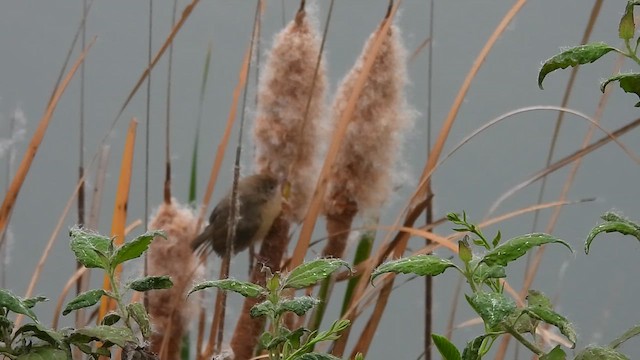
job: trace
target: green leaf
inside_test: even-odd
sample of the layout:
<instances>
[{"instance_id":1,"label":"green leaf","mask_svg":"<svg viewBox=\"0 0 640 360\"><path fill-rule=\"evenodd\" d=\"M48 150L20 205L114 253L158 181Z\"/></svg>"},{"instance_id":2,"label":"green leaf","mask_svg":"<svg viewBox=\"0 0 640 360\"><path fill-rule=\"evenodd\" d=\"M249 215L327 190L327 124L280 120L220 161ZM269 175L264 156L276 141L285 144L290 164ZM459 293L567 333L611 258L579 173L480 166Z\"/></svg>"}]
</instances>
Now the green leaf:
<instances>
[{"instance_id":1,"label":"green leaf","mask_svg":"<svg viewBox=\"0 0 640 360\"><path fill-rule=\"evenodd\" d=\"M590 346L581 351L573 360L629 360L629 358L623 354L613 349L606 347Z\"/></svg>"},{"instance_id":2,"label":"green leaf","mask_svg":"<svg viewBox=\"0 0 640 360\"><path fill-rule=\"evenodd\" d=\"M626 6L625 12L620 21L619 26L619 35L620 39L626 40L628 41L634 37L635 29L634 14L633 10L634 6L632 2L628 2Z\"/></svg>"},{"instance_id":3,"label":"green leaf","mask_svg":"<svg viewBox=\"0 0 640 360\"><path fill-rule=\"evenodd\" d=\"M139 292L142 292L151 290L168 289L172 287L173 283L169 276L164 275L162 276L151 276L136 280L127 285L129 288Z\"/></svg>"},{"instance_id":4,"label":"green leaf","mask_svg":"<svg viewBox=\"0 0 640 360\"><path fill-rule=\"evenodd\" d=\"M564 351L560 348L560 345L558 345L548 353L540 357L540 360L564 360L566 359L566 355Z\"/></svg>"},{"instance_id":5,"label":"green leaf","mask_svg":"<svg viewBox=\"0 0 640 360\"><path fill-rule=\"evenodd\" d=\"M607 85L612 82L617 81L621 89L627 93L631 93L635 94L640 97L640 73L625 73L623 74L619 74L615 76L609 78L603 81L600 86L601 91L604 92ZM640 107L640 101L633 106Z\"/></svg>"},{"instance_id":6,"label":"green leaf","mask_svg":"<svg viewBox=\"0 0 640 360\"><path fill-rule=\"evenodd\" d=\"M256 298L266 293L265 289L258 285L248 282L241 281L230 279L223 279L221 280L206 281L196 285L189 291L188 295L194 292L213 287L226 291L232 291L238 293L243 296L246 297Z\"/></svg>"},{"instance_id":7,"label":"green leaf","mask_svg":"<svg viewBox=\"0 0 640 360\"><path fill-rule=\"evenodd\" d=\"M75 310L92 306L99 302L102 297L107 294L105 290L101 289L95 289L82 293L68 303L63 312L63 315L67 316L66 315Z\"/></svg>"},{"instance_id":8,"label":"green leaf","mask_svg":"<svg viewBox=\"0 0 640 360\"><path fill-rule=\"evenodd\" d=\"M0 307L3 307L17 314L22 314L27 316L36 322L38 322L37 318L35 314L28 306L24 304L22 300L11 292L5 289L0 289Z\"/></svg>"},{"instance_id":9,"label":"green leaf","mask_svg":"<svg viewBox=\"0 0 640 360\"><path fill-rule=\"evenodd\" d=\"M469 263L472 259L472 252L470 246L466 237L464 238L466 239L458 241L458 255L461 261L465 263Z\"/></svg>"},{"instance_id":10,"label":"green leaf","mask_svg":"<svg viewBox=\"0 0 640 360\"><path fill-rule=\"evenodd\" d=\"M343 266L351 270L351 268L348 263L340 259L330 258L325 259L318 259L304 263L293 269L284 281L283 287L286 288L300 289L308 287L330 276L334 272Z\"/></svg>"},{"instance_id":11,"label":"green leaf","mask_svg":"<svg viewBox=\"0 0 640 360\"><path fill-rule=\"evenodd\" d=\"M542 83L546 75L556 70L594 62L606 54L612 51L620 51L615 48L608 45L602 42L591 43L570 48L554 56L545 62L539 72L538 79L538 86L542 89Z\"/></svg>"},{"instance_id":12,"label":"green leaf","mask_svg":"<svg viewBox=\"0 0 640 360\"><path fill-rule=\"evenodd\" d=\"M101 325L99 326L79 329L70 334L69 339L73 342L77 340L81 342L95 341L108 342L112 343L122 348L128 343L137 343L137 340L131 329L125 327L107 326Z\"/></svg>"},{"instance_id":13,"label":"green leaf","mask_svg":"<svg viewBox=\"0 0 640 360\"><path fill-rule=\"evenodd\" d=\"M392 273L415 274L421 276L427 276L425 275L435 276L444 272L448 268L457 266L449 260L444 259L431 255L416 255L396 260L390 261L381 265L371 274L371 282L378 276L385 273Z\"/></svg>"},{"instance_id":14,"label":"green leaf","mask_svg":"<svg viewBox=\"0 0 640 360\"><path fill-rule=\"evenodd\" d=\"M554 307L551 301L545 294L541 292L536 290L530 289L526 298L528 306L542 306L551 309Z\"/></svg>"},{"instance_id":15,"label":"green leaf","mask_svg":"<svg viewBox=\"0 0 640 360\"><path fill-rule=\"evenodd\" d=\"M148 314L145 309L143 304L139 303L131 303L127 305L127 309L130 315L138 325L142 334L142 335L145 340L149 339L152 334L151 329L150 319Z\"/></svg>"},{"instance_id":16,"label":"green leaf","mask_svg":"<svg viewBox=\"0 0 640 360\"><path fill-rule=\"evenodd\" d=\"M480 263L473 274L474 282L479 283L484 283L486 280L491 279L506 278L506 270L504 266L498 265L489 266L484 263Z\"/></svg>"},{"instance_id":17,"label":"green leaf","mask_svg":"<svg viewBox=\"0 0 640 360\"><path fill-rule=\"evenodd\" d=\"M525 309L526 312L533 317L538 319L546 323L556 326L565 337L573 344L572 348L574 348L576 343L577 339L576 333L571 323L565 318L551 309L543 306L530 306Z\"/></svg>"},{"instance_id":18,"label":"green leaf","mask_svg":"<svg viewBox=\"0 0 640 360\"><path fill-rule=\"evenodd\" d=\"M640 230L638 230L634 224L627 221L610 221L602 224L598 225L591 230L589 234L585 243L585 253L588 254L590 250L590 247L592 242L598 234L605 232L605 233L616 232L620 233L624 235L630 235L635 237L640 241Z\"/></svg>"},{"instance_id":19,"label":"green leaf","mask_svg":"<svg viewBox=\"0 0 640 360\"><path fill-rule=\"evenodd\" d=\"M333 355L325 353L305 353L307 354L302 354L302 355L295 358L295 360L341 360L341 359Z\"/></svg>"},{"instance_id":20,"label":"green leaf","mask_svg":"<svg viewBox=\"0 0 640 360\"><path fill-rule=\"evenodd\" d=\"M636 325L628 330L623 334L612 341L608 346L613 349L616 349L625 342L630 339L640 334L640 325Z\"/></svg>"},{"instance_id":21,"label":"green leaf","mask_svg":"<svg viewBox=\"0 0 640 360\"><path fill-rule=\"evenodd\" d=\"M431 337L435 345L442 356L444 360L461 360L461 355L457 348L445 337L436 334L432 334Z\"/></svg>"},{"instance_id":22,"label":"green leaf","mask_svg":"<svg viewBox=\"0 0 640 360\"><path fill-rule=\"evenodd\" d=\"M111 241L109 238L81 228L75 227L70 230L70 235L72 238L70 246L78 262L88 268L95 268L108 269L108 251Z\"/></svg>"},{"instance_id":23,"label":"green leaf","mask_svg":"<svg viewBox=\"0 0 640 360\"><path fill-rule=\"evenodd\" d=\"M106 325L108 326L113 325L118 322L121 318L121 317L118 313L114 312L110 312L105 315L101 322L101 325Z\"/></svg>"},{"instance_id":24,"label":"green leaf","mask_svg":"<svg viewBox=\"0 0 640 360\"><path fill-rule=\"evenodd\" d=\"M166 238L165 232L158 230L157 230L147 232L124 244L116 250L111 262L112 262L111 266L114 267L126 261L140 257L148 248L152 240L157 236Z\"/></svg>"},{"instance_id":25,"label":"green leaf","mask_svg":"<svg viewBox=\"0 0 640 360\"><path fill-rule=\"evenodd\" d=\"M15 359L20 360L65 360L70 359L69 354L63 350L55 348L49 347L37 347L30 349L28 353L20 355Z\"/></svg>"},{"instance_id":26,"label":"green leaf","mask_svg":"<svg viewBox=\"0 0 640 360\"><path fill-rule=\"evenodd\" d=\"M480 352L481 346L484 340L488 335L482 335L477 337L468 343L463 351L462 356L462 360L481 360Z\"/></svg>"},{"instance_id":27,"label":"green leaf","mask_svg":"<svg viewBox=\"0 0 640 360\"><path fill-rule=\"evenodd\" d=\"M494 248L498 245L501 239L501 233L499 230L496 235L492 241L492 244Z\"/></svg>"},{"instance_id":28,"label":"green leaf","mask_svg":"<svg viewBox=\"0 0 640 360\"><path fill-rule=\"evenodd\" d=\"M250 315L253 319L254 318L262 316L275 316L276 314L276 309L274 305L270 300L267 300L253 306L250 310Z\"/></svg>"},{"instance_id":29,"label":"green leaf","mask_svg":"<svg viewBox=\"0 0 640 360\"><path fill-rule=\"evenodd\" d=\"M54 346L59 346L64 339L63 335L55 331L48 329L39 323L30 323L24 325L17 330L15 336L16 337L21 334L25 333L29 334Z\"/></svg>"},{"instance_id":30,"label":"green leaf","mask_svg":"<svg viewBox=\"0 0 640 360\"><path fill-rule=\"evenodd\" d=\"M492 329L497 325L506 320L510 315L516 311L516 306L514 302L500 293L476 293L471 296L464 295L471 306L481 317L488 326L488 327Z\"/></svg>"},{"instance_id":31,"label":"green leaf","mask_svg":"<svg viewBox=\"0 0 640 360\"><path fill-rule=\"evenodd\" d=\"M320 303L318 299L308 296L302 296L291 299L284 300L278 303L276 307L276 313L281 314L288 311L294 313L299 316L304 315L307 311L311 309Z\"/></svg>"},{"instance_id":32,"label":"green leaf","mask_svg":"<svg viewBox=\"0 0 640 360\"><path fill-rule=\"evenodd\" d=\"M551 243L560 243L572 251L571 247L564 241L547 234L541 233L533 233L531 234L522 235L511 239L493 249L486 254L481 261L490 266L497 264L504 266L526 254L526 252L535 247Z\"/></svg>"},{"instance_id":33,"label":"green leaf","mask_svg":"<svg viewBox=\"0 0 640 360\"><path fill-rule=\"evenodd\" d=\"M265 332L260 335L258 342L261 347L266 349L268 345L269 344L270 344L273 338L273 336L272 334L268 332Z\"/></svg>"},{"instance_id":34,"label":"green leaf","mask_svg":"<svg viewBox=\"0 0 640 360\"><path fill-rule=\"evenodd\" d=\"M43 296L35 296L37 297L33 297L22 300L22 302L26 307L31 309L31 308L35 307L36 304L41 302L45 302L49 301L49 299Z\"/></svg>"},{"instance_id":35,"label":"green leaf","mask_svg":"<svg viewBox=\"0 0 640 360\"><path fill-rule=\"evenodd\" d=\"M300 348L302 336L307 332L309 332L309 330L305 328L302 327L288 333L286 336L287 340L291 345L294 349Z\"/></svg>"}]
</instances>

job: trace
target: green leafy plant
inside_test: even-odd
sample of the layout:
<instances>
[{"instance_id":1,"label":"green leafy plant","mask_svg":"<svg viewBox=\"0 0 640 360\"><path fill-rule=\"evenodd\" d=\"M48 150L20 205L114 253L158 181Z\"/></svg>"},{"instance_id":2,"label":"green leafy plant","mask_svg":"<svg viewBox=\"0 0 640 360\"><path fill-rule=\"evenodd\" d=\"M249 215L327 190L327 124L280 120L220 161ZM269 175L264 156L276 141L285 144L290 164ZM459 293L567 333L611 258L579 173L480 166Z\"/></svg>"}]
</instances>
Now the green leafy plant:
<instances>
[{"instance_id":1,"label":"green leafy plant","mask_svg":"<svg viewBox=\"0 0 640 360\"><path fill-rule=\"evenodd\" d=\"M506 267L533 248L547 244L561 244L571 250L570 246L565 242L548 234L536 233L519 236L501 243L500 231L490 240L482 233L481 229L467 220L466 214L449 213L446 218L456 225L455 231L469 233L458 243L459 247L458 257L462 264L459 265L450 260L433 255L416 255L381 264L372 274L371 281L384 273L395 273L437 276L450 268L456 269L466 280L472 293L464 296L471 307L484 321L485 333L468 342L462 353L447 338L434 334L432 338L438 350L445 360L470 360L480 359L487 354L496 340L502 335L509 334L542 359L565 359L565 352L558 346L546 353L535 341L536 329L541 322L555 326L575 346L576 334L570 322L552 309L551 301L539 291L530 290L525 307L517 307L514 301L504 294L504 287L501 279L506 278ZM532 341L526 338L527 333L533 336Z\"/></svg>"},{"instance_id":2,"label":"green leafy plant","mask_svg":"<svg viewBox=\"0 0 640 360\"><path fill-rule=\"evenodd\" d=\"M640 59L637 54L638 48L640 44L640 37L636 37L636 26L634 18L634 7L640 5L640 0L628 0L625 10L620 20L618 35L621 40L623 40L625 48L622 50L602 42L591 43L569 48L556 55L544 62L539 72L538 79L538 84L542 89L542 83L547 74L556 70L595 62L603 56L611 52L615 52L633 60L636 64L640 65ZM622 73L611 77L603 81L600 86L602 93L610 82L618 82L619 86L627 93L633 93L640 97L640 73L633 72L631 73ZM640 101L634 105L640 108Z\"/></svg>"},{"instance_id":3,"label":"green leafy plant","mask_svg":"<svg viewBox=\"0 0 640 360\"><path fill-rule=\"evenodd\" d=\"M295 329L288 329L283 320L285 313L294 313L300 317L319 304L319 300L313 297L301 296L290 298L284 295L286 289L304 289L314 285L327 278L334 272L343 266L351 269L347 263L339 259L317 259L300 265L287 274L276 273L272 274L269 268L265 267L266 281L264 286L242 281L227 279L203 282L193 287L189 294L194 292L213 287L223 290L235 292L245 297L265 299L253 307L250 312L251 317L258 317L265 316L269 321L268 330L263 333L260 338L260 345L268 351L269 359L288 360L329 360L338 358L329 354L313 352L315 345L324 341L332 341L338 339L341 332L351 324L348 320L339 320L334 322L328 330L311 332L303 327Z\"/></svg>"},{"instance_id":4,"label":"green leafy plant","mask_svg":"<svg viewBox=\"0 0 640 360\"><path fill-rule=\"evenodd\" d=\"M631 235L640 241L640 224L625 218L622 216L613 212L607 212L600 217L605 221L603 223L594 227L590 232L585 243L585 253L589 254L590 249L592 242L599 234L604 233L616 232L625 235ZM592 345L583 350L576 356L576 360L589 360L593 359L614 360L628 360L629 358L617 350L621 345L628 340L640 334L640 325L636 325L628 330L605 346Z\"/></svg>"},{"instance_id":5,"label":"green leafy plant","mask_svg":"<svg viewBox=\"0 0 640 360\"><path fill-rule=\"evenodd\" d=\"M21 360L36 359L71 359L71 345L76 347L93 358L111 355L110 348L115 345L123 349L123 356L127 354L140 359L158 359L145 348L151 334L150 318L141 303L124 304L124 296L129 290L142 291L172 287L172 281L166 276L148 277L131 282L120 288L115 276L117 266L127 261L140 257L147 249L154 237L165 235L158 231L145 233L119 247L114 246L113 239L79 228L72 228L70 232L71 239L71 248L79 262L89 268L101 268L107 273L113 290L94 289L80 294L68 303L63 312L64 316L75 310L95 305L105 296L114 299L117 305L117 311L106 315L99 326L79 329L64 329L57 331L46 328L38 320L32 309L35 305L48 299L40 296L27 299L21 299L7 290L0 288L0 353L8 358ZM26 315L31 321L17 329L10 317L11 313ZM139 331L140 337L136 335Z\"/></svg>"}]
</instances>

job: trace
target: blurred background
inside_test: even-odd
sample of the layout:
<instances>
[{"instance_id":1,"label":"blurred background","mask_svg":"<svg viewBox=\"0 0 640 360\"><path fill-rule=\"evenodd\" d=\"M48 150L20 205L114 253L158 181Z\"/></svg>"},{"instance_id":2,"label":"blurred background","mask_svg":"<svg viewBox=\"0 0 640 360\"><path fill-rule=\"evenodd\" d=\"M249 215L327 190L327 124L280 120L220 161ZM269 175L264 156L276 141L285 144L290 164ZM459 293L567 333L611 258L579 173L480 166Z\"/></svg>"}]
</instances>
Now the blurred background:
<instances>
[{"instance_id":1,"label":"blurred background","mask_svg":"<svg viewBox=\"0 0 640 360\"><path fill-rule=\"evenodd\" d=\"M638 254L640 247L632 238L607 234L596 240L589 257L581 250L586 236L604 211L616 209L633 219L640 218L638 183L640 168L612 142L585 157L569 193L570 201L596 197L596 201L564 207L554 233L574 246L574 254L557 247L548 249L533 287L557 298L557 310L574 322L579 334L578 348L594 343L605 344L640 320L635 301L640 294ZM229 110L244 52L250 40L256 1L202 0L175 39L171 113L171 143L173 195L184 204L187 200L191 162L203 66L208 45L213 47L201 132L197 197L201 198ZM149 1L95 0L87 20L87 38L98 37L86 60L85 111L86 116L85 161L89 161L97 151L99 141L107 135L111 150L98 231L108 234L127 123L132 116L139 119L128 220L144 219L144 145L146 109L144 86L136 95L111 133L109 127L147 63ZM492 119L517 108L535 105L560 105L570 71L560 71L547 76L544 92L537 87L537 74L542 62L565 47L579 44L594 1L574 0L529 0L496 43L472 84L445 147L445 154L467 135ZM67 52L82 17L82 0L5 0L0 6L0 142L10 137L10 118L20 108L26 120L24 139L15 146L19 162L45 108ZM436 171L433 182L436 218L463 210L478 223L501 194L544 167L558 113L538 110L514 116L474 138ZM60 103L18 199L11 220L3 287L23 295L46 242L76 185L78 175L80 88L77 75ZM513 3L505 0L434 1L431 113L433 137L437 134L477 54ZM423 350L424 280L404 282L394 290L368 359L416 359ZM386 13L388 0L337 0L329 29L325 52L331 91L354 63L364 43ZM391 225L414 189L427 158L428 49L424 49L409 63L408 101L420 114L406 138L401 157L407 180L384 209L380 224ZM164 175L164 131L166 114L167 60L165 56L151 74L149 211L161 204ZM569 107L593 117L600 100L599 82L612 73L616 57L613 53L579 71ZM75 267L64 230L57 240L35 292L55 299ZM404 0L396 20L410 55L429 37L429 1ZM300 1L266 0L260 42L261 62L273 37L296 13ZM612 131L637 118L636 98L614 86L602 117L602 127ZM601 9L591 39L619 46L618 21L627 1L608 0ZM435 279L434 332L444 334L458 274L451 272ZM559 159L579 149L590 123L571 115L566 115L553 159ZM170 31L173 1L153 1L153 53L165 40ZM484 230L491 236L500 228L504 239L533 231L532 213ZM511 197L496 212L500 214L537 203L539 181ZM228 151L212 201L217 201L232 183L234 151ZM544 201L557 200L571 168L566 167L549 176ZM478 325L455 330L453 340L459 347L483 330ZM8 186L8 152L0 145L0 190ZM246 253L233 259L232 276L247 279ZM640 153L640 139L637 129L619 139L635 153ZM509 282L519 289L525 264L523 258L509 272ZM252 145L247 135L242 159L243 173L251 173ZM322 27L325 22L329 1L310 2ZM627 342L621 350L633 358L640 356L640 339ZM55 300L38 307L39 318L49 323ZM231 325L240 310L240 301L231 301L227 316ZM456 318L456 324L472 318L463 300ZM536 231L543 231L553 210L543 210ZM247 119L249 127L255 114L254 100L248 100ZM338 318L338 300L329 309L328 319ZM74 209L64 222L68 228L78 221ZM424 239L413 238L409 246L414 250L424 246ZM255 75L251 75L249 99L255 97ZM323 224L317 224L315 238L325 237ZM448 223L435 230L440 234L450 234ZM626 62L621 71L637 70L633 63ZM188 2L178 1L178 16ZM442 249L438 255L452 255ZM511 349L507 358L515 358Z\"/></svg>"}]
</instances>

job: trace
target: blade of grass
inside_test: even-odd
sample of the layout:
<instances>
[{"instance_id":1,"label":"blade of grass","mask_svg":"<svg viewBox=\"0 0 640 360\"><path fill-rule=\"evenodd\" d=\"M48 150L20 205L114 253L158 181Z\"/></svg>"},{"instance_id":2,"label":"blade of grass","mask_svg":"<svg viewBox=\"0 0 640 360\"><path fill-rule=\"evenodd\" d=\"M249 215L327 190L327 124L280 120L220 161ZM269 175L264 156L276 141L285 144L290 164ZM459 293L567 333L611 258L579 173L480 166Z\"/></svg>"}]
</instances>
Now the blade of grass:
<instances>
[{"instance_id":1,"label":"blade of grass","mask_svg":"<svg viewBox=\"0 0 640 360\"><path fill-rule=\"evenodd\" d=\"M199 94L198 111L196 122L196 128L194 137L195 139L192 157L189 192L188 201L191 205L196 203L197 182L197 162L198 154L199 134L202 120L204 101L208 81L208 77L211 60L212 46L210 42L206 53L201 85Z\"/></svg>"},{"instance_id":2,"label":"blade of grass","mask_svg":"<svg viewBox=\"0 0 640 360\"><path fill-rule=\"evenodd\" d=\"M118 184L115 200L111 230L111 235L114 239L114 244L118 246L124 244L127 209L131 180L136 131L138 121L134 118L129 123L121 164L120 174ZM106 314L111 310L115 309L115 300L104 296L100 304L100 311L97 319L98 324ZM111 287L109 276L105 274L103 285L103 289L109 291ZM115 269L115 279L118 280L122 271L122 264ZM118 286L116 283L112 286Z\"/></svg>"}]
</instances>

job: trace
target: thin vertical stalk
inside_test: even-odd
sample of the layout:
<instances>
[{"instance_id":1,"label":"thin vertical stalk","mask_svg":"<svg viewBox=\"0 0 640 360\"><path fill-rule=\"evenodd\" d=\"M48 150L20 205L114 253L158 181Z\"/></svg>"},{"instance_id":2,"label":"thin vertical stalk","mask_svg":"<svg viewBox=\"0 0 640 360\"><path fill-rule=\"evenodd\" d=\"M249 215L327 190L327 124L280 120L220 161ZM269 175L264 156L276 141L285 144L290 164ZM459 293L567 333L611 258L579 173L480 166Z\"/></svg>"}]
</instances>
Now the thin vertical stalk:
<instances>
[{"instance_id":1,"label":"thin vertical stalk","mask_svg":"<svg viewBox=\"0 0 640 360\"><path fill-rule=\"evenodd\" d=\"M433 52L434 28L434 0L429 0L429 33L428 37L430 40L428 44L427 84L427 140L427 158L430 158L431 145L432 109L432 88ZM425 360L431 360L432 356L431 352L432 342L431 338L433 321L433 280L432 276L425 276L425 307L424 340L424 348ZM425 216L426 224L429 227L433 222L433 204L432 198L428 200ZM431 245L432 241L426 238L426 246ZM427 196L432 195L428 193Z\"/></svg>"},{"instance_id":2,"label":"thin vertical stalk","mask_svg":"<svg viewBox=\"0 0 640 360\"><path fill-rule=\"evenodd\" d=\"M165 172L164 195L164 200L165 204L171 204L171 170L170 147L170 130L171 108L172 71L173 55L173 41L169 47L168 60L167 83L166 106L166 118L165 141ZM172 15L171 26L175 26L177 6L177 0L174 0Z\"/></svg>"},{"instance_id":3,"label":"thin vertical stalk","mask_svg":"<svg viewBox=\"0 0 640 360\"><path fill-rule=\"evenodd\" d=\"M238 218L236 213L238 206L238 182L240 175L240 162L242 151L242 145L245 115L246 103L248 94L248 81L244 81L243 86L243 95L236 152L235 156L234 171L234 177L231 198L231 205L229 215L229 224L226 243L225 255L222 260L220 276L221 280L229 277L229 272L230 260L233 253L233 245L232 240L235 236L236 229ZM224 334L224 325L226 306L226 291L218 291L216 298L215 312L205 358L210 357L214 348L219 353L221 352ZM243 69L245 76L250 73L251 61L255 44L255 40L262 6L262 0L257 0L252 34L248 51L246 67ZM217 334L217 343L213 340Z\"/></svg>"},{"instance_id":4,"label":"thin vertical stalk","mask_svg":"<svg viewBox=\"0 0 640 360\"><path fill-rule=\"evenodd\" d=\"M148 49L147 60L149 72L147 77L146 102L145 141L145 154L144 197L144 230L148 230L149 212L149 153L150 131L150 116L151 94L151 88L152 48L153 11L153 0L149 0L148 25ZM148 255L146 251L144 255L143 274L146 277L148 273ZM148 309L148 298L146 292L143 295L143 304L145 309ZM172 41L169 46L171 51L173 43Z\"/></svg>"}]
</instances>

